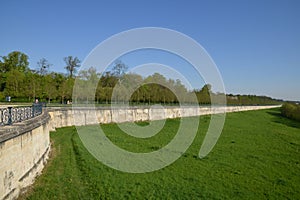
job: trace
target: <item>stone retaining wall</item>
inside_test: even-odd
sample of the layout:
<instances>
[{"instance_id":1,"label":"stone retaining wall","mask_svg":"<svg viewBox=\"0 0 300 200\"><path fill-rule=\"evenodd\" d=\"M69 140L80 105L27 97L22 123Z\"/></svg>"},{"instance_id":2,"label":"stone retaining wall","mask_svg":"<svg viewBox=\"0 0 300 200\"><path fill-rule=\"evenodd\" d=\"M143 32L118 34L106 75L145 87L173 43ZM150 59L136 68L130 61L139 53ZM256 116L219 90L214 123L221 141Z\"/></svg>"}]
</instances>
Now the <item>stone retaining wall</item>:
<instances>
[{"instance_id":1,"label":"stone retaining wall","mask_svg":"<svg viewBox=\"0 0 300 200\"><path fill-rule=\"evenodd\" d=\"M21 123L17 123L12 126L5 126L0 128L0 199L13 199L17 197L23 189L33 183L36 176L40 174L47 160L50 149L50 142L48 125L50 121L50 118L47 112L35 118L25 121Z\"/></svg>"},{"instance_id":2,"label":"stone retaining wall","mask_svg":"<svg viewBox=\"0 0 300 200\"><path fill-rule=\"evenodd\" d=\"M176 118L183 117L204 115L216 113L229 112L235 112L253 110L274 108L275 107L281 107L277 105L275 106L239 106L217 107L212 108L208 107L181 107L183 108L175 107L146 107L142 108L138 107L121 108L77 108L72 110L71 108L65 109L50 109L49 113L51 117L51 130L55 130L57 128L75 125L75 120L77 125L83 125L115 123L138 121L145 121L158 120L166 118Z\"/></svg>"}]
</instances>

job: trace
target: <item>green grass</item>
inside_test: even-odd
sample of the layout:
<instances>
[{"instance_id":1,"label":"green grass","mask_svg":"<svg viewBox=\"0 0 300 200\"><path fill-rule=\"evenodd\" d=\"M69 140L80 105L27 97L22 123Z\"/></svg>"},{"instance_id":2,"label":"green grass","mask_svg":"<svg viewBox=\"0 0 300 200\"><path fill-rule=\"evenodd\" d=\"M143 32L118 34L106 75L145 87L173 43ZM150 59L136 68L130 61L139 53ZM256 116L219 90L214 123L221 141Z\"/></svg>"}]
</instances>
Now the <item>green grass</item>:
<instances>
[{"instance_id":1,"label":"green grass","mask_svg":"<svg viewBox=\"0 0 300 200\"><path fill-rule=\"evenodd\" d=\"M167 167L154 172L142 174L133 174L121 172L110 168L104 165L91 156L83 146L74 127L61 128L50 134L54 149L52 158L42 174L36 181L34 186L25 197L29 199L200 199L300 199L300 123L281 117L278 109L233 113L227 114L226 122L221 136L217 144L211 153L203 159L198 159L198 153L210 120L210 116L202 116L198 133L193 143L184 155L175 162ZM137 139L122 133L116 124L101 125L109 138L116 144L122 148L136 152L147 152L155 150L167 144L174 136L180 122L178 119L168 120L162 132L149 139ZM93 125L87 128L93 129ZM145 122L140 125L147 125Z\"/></svg>"}]
</instances>

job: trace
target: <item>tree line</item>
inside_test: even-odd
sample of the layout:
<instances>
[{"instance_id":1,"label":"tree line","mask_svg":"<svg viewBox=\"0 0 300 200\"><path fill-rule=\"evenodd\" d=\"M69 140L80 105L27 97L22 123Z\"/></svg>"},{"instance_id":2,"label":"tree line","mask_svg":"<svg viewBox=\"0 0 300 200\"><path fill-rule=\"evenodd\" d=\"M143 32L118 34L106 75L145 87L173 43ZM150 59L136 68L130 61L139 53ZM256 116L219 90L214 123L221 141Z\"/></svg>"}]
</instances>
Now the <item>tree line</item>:
<instances>
[{"instance_id":1,"label":"tree line","mask_svg":"<svg viewBox=\"0 0 300 200\"><path fill-rule=\"evenodd\" d=\"M37 98L43 100L43 101L47 100L49 102L63 102L66 98L70 99L72 95L72 86L74 82L74 78L73 75L80 62L78 58L70 56L64 58L66 65L65 67L68 73L68 75L62 73L52 72L48 69L52 66L45 58L40 59L37 63L37 68L34 70L30 69L29 66L28 56L21 52L17 51L13 51L6 56L1 56L0 63L0 101L4 101L7 96L11 97L12 101L21 102L32 102Z\"/></svg>"},{"instance_id":2,"label":"tree line","mask_svg":"<svg viewBox=\"0 0 300 200\"><path fill-rule=\"evenodd\" d=\"M113 65L110 71L106 71L102 73L97 72L96 68L92 67L77 73L77 68L80 67L80 61L77 57L69 56L63 58L65 64L66 74L50 71L51 65L44 57L37 62L37 68L33 70L29 68L28 56L22 52L14 51L5 56L1 56L0 63L0 101L4 101L7 96L11 97L12 101L21 102L32 102L36 99L50 103L64 103L69 102L90 103L94 102L107 104L112 103L123 103L128 101L133 104L146 104L159 103L168 104L187 103L192 104L196 103L203 104L211 104L211 96L225 95L212 92L212 86L208 84L204 85L201 89L188 90L179 80L168 79L159 73L155 73L147 77L142 77L141 75L130 73L125 73L128 67L121 61L117 60ZM230 94L225 96L229 105L254 105L277 104L282 102L265 96L247 95L234 95ZM77 87L75 91L85 91L73 94L74 86Z\"/></svg>"}]
</instances>

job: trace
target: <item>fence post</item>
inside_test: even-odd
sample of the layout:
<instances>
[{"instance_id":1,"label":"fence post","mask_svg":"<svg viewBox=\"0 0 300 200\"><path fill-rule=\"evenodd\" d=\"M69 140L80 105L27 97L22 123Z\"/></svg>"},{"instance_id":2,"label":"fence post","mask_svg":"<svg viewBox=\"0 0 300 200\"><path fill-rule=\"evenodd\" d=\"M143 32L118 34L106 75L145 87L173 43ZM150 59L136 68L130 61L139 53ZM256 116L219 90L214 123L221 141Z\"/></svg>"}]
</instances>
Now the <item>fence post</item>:
<instances>
[{"instance_id":1,"label":"fence post","mask_svg":"<svg viewBox=\"0 0 300 200\"><path fill-rule=\"evenodd\" d=\"M12 108L14 107L8 107L8 125L11 125L12 123Z\"/></svg>"},{"instance_id":2,"label":"fence post","mask_svg":"<svg viewBox=\"0 0 300 200\"><path fill-rule=\"evenodd\" d=\"M32 119L35 115L35 105L33 103L32 108Z\"/></svg>"}]
</instances>

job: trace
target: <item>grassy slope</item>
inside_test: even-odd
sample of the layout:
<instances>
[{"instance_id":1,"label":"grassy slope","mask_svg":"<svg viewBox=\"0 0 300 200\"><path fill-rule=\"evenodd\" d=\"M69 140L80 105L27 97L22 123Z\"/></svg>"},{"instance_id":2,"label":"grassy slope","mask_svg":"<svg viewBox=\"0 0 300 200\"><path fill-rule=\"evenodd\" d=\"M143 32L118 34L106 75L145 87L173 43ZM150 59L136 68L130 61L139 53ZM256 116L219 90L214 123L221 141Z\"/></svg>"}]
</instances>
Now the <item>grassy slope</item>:
<instances>
[{"instance_id":1,"label":"grassy slope","mask_svg":"<svg viewBox=\"0 0 300 200\"><path fill-rule=\"evenodd\" d=\"M161 170L145 174L130 174L117 171L107 167L99 162L90 155L82 145L74 127L62 128L50 134L54 143L55 156L45 170L43 175L38 178L33 189L27 196L28 199L143 199L171 198L176 199L197 199L201 198L220 199L239 199L243 198L254 199L260 198L277 199L300 199L300 188L300 124L281 117L278 110L261 110L228 114L223 132L217 144L209 156L201 160L197 157L201 143L209 122L209 116L202 116L199 132L193 144L183 156L171 165ZM140 140L122 134L115 124L102 126L112 141L124 148L134 151L141 151L145 152L154 150L171 139L179 124L179 120L168 120L163 132L150 139Z\"/></svg>"}]
</instances>

